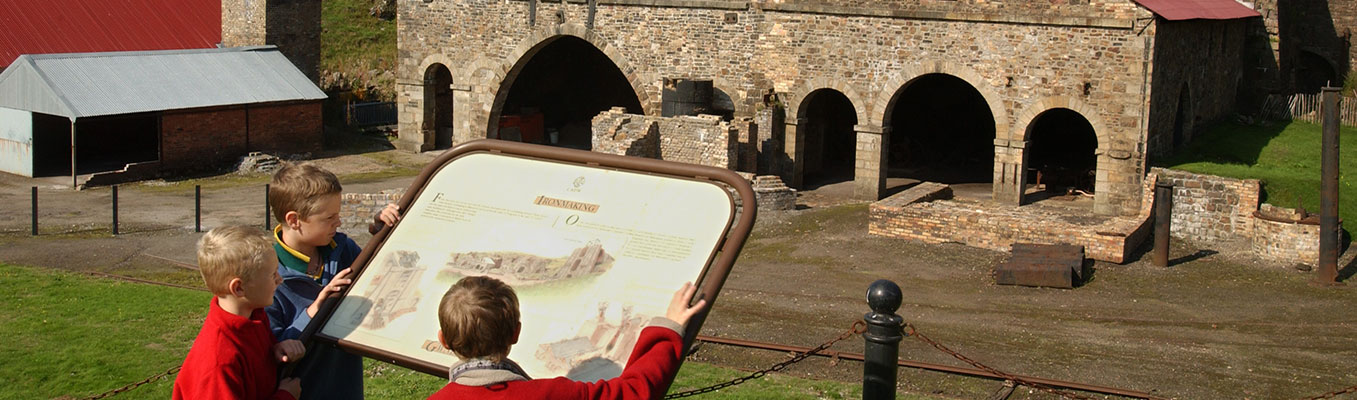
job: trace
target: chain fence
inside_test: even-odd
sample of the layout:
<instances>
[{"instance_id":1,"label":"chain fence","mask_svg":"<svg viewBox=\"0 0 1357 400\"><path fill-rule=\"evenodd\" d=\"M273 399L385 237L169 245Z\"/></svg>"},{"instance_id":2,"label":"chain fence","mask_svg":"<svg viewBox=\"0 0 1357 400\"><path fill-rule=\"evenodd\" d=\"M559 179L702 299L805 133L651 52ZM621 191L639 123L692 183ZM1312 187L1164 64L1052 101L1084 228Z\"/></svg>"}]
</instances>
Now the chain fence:
<instances>
[{"instance_id":1,"label":"chain fence","mask_svg":"<svg viewBox=\"0 0 1357 400\"><path fill-rule=\"evenodd\" d=\"M176 373L181 369L182 365L177 365L161 373L149 377L138 382L132 383L122 387L115 389L93 396L85 398L85 400L95 400L110 397L133 390L139 387Z\"/></svg>"},{"instance_id":2,"label":"chain fence","mask_svg":"<svg viewBox=\"0 0 1357 400\"><path fill-rule=\"evenodd\" d=\"M849 329L837 337L818 346L808 351L800 353L787 360L745 376L721 383L697 389L665 395L665 399L683 398L716 391L725 388L741 384L747 381L761 378L768 373L779 371L789 366L827 349L833 345L865 331L866 325L864 321L860 320L854 322Z\"/></svg>"},{"instance_id":3,"label":"chain fence","mask_svg":"<svg viewBox=\"0 0 1357 400\"><path fill-rule=\"evenodd\" d=\"M713 392L764 377L769 373L780 371L811 356L819 354L842 341L863 333L867 327L865 321L857 320L847 330L836 337L816 347L804 352L798 352L792 358L769 367L735 379L701 388L665 395L665 399L685 398ZM914 337L936 349L976 368L1002 378L1006 386L1014 384L1023 385L1068 399L1094 399L1088 396L1025 379L1017 375L1004 372L974 360L918 332L912 324L906 324L900 328L904 337ZM106 398L130 391L178 372L182 365L177 365L163 372L156 374L137 382L90 397L84 400L93 400ZM1316 400L1329 399L1351 393L1357 393L1357 385L1314 396L1303 398L1299 400ZM111 279L119 279L142 283L181 288L185 287L167 283L141 280L109 274L90 274Z\"/></svg>"}]
</instances>

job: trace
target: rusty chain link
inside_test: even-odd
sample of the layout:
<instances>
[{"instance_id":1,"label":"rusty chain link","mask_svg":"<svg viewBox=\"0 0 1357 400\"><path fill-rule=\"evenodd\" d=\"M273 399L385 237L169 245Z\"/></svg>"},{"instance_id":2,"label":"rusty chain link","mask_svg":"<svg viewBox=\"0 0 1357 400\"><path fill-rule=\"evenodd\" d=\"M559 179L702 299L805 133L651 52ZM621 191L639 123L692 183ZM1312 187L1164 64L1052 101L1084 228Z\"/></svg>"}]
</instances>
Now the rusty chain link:
<instances>
[{"instance_id":1,"label":"rusty chain link","mask_svg":"<svg viewBox=\"0 0 1357 400\"><path fill-rule=\"evenodd\" d=\"M134 383L93 396L85 398L85 400L95 400L109 397L135 389L143 385L150 383L159 379L176 373L181 369L182 365L177 365L161 373L152 376L138 382Z\"/></svg>"},{"instance_id":2,"label":"rusty chain link","mask_svg":"<svg viewBox=\"0 0 1357 400\"><path fill-rule=\"evenodd\" d=\"M864 321L858 320L853 323L849 329L835 338L803 353L799 353L789 359L762 370L757 371L749 375L721 383L702 388L666 395L663 399L675 399L713 392L725 388L741 384L747 381L760 378L771 372L779 371L810 356L827 349L833 345L865 331L866 325Z\"/></svg>"},{"instance_id":3,"label":"rusty chain link","mask_svg":"<svg viewBox=\"0 0 1357 400\"><path fill-rule=\"evenodd\" d=\"M1092 400L1092 397L1082 395L1043 384L1032 382L1011 374L1006 373L980 363L954 351L922 334L918 333L912 325L906 324L902 329L902 333L906 336L914 336L935 348L977 368L1001 377L1007 380L1066 398L1085 400Z\"/></svg>"},{"instance_id":4,"label":"rusty chain link","mask_svg":"<svg viewBox=\"0 0 1357 400\"><path fill-rule=\"evenodd\" d=\"M1357 385L1354 385L1347 388L1326 393L1321 395L1306 398L1303 400L1317 400L1333 398L1343 394L1350 393L1357 393Z\"/></svg>"}]
</instances>

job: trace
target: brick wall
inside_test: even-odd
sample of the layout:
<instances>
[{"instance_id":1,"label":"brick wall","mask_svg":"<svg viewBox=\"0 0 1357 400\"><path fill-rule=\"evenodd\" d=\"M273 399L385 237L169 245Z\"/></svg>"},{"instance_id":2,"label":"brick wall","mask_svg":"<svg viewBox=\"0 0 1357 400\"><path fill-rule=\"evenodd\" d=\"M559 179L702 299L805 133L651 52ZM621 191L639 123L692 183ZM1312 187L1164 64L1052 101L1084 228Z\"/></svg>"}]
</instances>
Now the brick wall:
<instances>
[{"instance_id":1,"label":"brick wall","mask_svg":"<svg viewBox=\"0 0 1357 400\"><path fill-rule=\"evenodd\" d=\"M716 116L705 115L699 116L660 117L627 114L623 108L614 108L595 117L593 121L593 150L604 153L661 159L671 161L735 169L737 157L739 132L735 127Z\"/></svg>"},{"instance_id":2,"label":"brick wall","mask_svg":"<svg viewBox=\"0 0 1357 400\"><path fill-rule=\"evenodd\" d=\"M215 168L232 163L249 151L276 153L297 153L318 151L323 147L321 106L318 102L223 107L164 112L161 116L161 168L168 170L201 170Z\"/></svg>"},{"instance_id":3,"label":"brick wall","mask_svg":"<svg viewBox=\"0 0 1357 400\"><path fill-rule=\"evenodd\" d=\"M322 104L318 101L313 102L254 106L249 106L249 151L258 151L270 153L303 153L320 151L323 146Z\"/></svg>"},{"instance_id":4,"label":"brick wall","mask_svg":"<svg viewBox=\"0 0 1357 400\"><path fill-rule=\"evenodd\" d=\"M214 108L166 112L161 115L161 167L167 170L200 170L214 168L230 162L247 152L244 132L246 121L244 108Z\"/></svg>"},{"instance_id":5,"label":"brick wall","mask_svg":"<svg viewBox=\"0 0 1357 400\"><path fill-rule=\"evenodd\" d=\"M1281 263L1301 263L1318 266L1320 249L1319 243L1320 227L1317 218L1307 218L1297 213L1295 209L1287 209L1264 204L1256 215L1251 243L1254 253L1263 259Z\"/></svg>"},{"instance_id":6,"label":"brick wall","mask_svg":"<svg viewBox=\"0 0 1357 400\"><path fill-rule=\"evenodd\" d=\"M1209 244L1246 238L1252 233L1253 213L1259 209L1260 181L1251 179L1243 180L1157 168L1152 170L1159 180L1174 184L1172 219L1172 235L1202 244Z\"/></svg>"}]
</instances>

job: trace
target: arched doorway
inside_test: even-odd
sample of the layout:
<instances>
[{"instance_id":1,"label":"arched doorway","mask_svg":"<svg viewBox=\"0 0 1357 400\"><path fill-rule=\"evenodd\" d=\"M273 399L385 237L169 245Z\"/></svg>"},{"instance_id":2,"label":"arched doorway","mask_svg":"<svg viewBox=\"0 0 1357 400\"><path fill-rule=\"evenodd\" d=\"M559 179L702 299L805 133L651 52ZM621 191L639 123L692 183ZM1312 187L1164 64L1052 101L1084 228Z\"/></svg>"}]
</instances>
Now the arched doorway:
<instances>
[{"instance_id":1,"label":"arched doorway","mask_svg":"<svg viewBox=\"0 0 1357 400\"><path fill-rule=\"evenodd\" d=\"M523 56L499 89L501 93L491 113L490 137L509 140L590 150L592 140L591 121L596 115L613 107L625 107L628 113L641 114L643 110L638 97L627 79L610 58L589 42L574 36L558 36L544 41Z\"/></svg>"},{"instance_id":2,"label":"arched doorway","mask_svg":"<svg viewBox=\"0 0 1357 400\"><path fill-rule=\"evenodd\" d=\"M424 82L424 96L425 112L424 119L425 129L432 130L434 149L447 149L453 145L453 102L451 73L445 65L435 63L426 70Z\"/></svg>"},{"instance_id":3,"label":"arched doorway","mask_svg":"<svg viewBox=\"0 0 1357 400\"><path fill-rule=\"evenodd\" d=\"M963 79L948 74L934 73L920 76L903 85L893 97L887 110L884 126L890 127L887 192L894 192L922 181L950 184L957 195L990 196L994 170L994 141L996 133L995 119L987 101L975 88Z\"/></svg>"},{"instance_id":4,"label":"arched doorway","mask_svg":"<svg viewBox=\"0 0 1357 400\"><path fill-rule=\"evenodd\" d=\"M1026 152L1027 166L1030 173L1026 180L1041 191L1024 194L1024 204L1055 197L1073 201L1077 200L1092 208L1092 195L1096 186L1097 150L1098 145L1096 133L1091 123L1078 112L1065 108L1055 108L1043 112L1033 119L1026 131L1028 143Z\"/></svg>"},{"instance_id":5,"label":"arched doorway","mask_svg":"<svg viewBox=\"0 0 1357 400\"><path fill-rule=\"evenodd\" d=\"M1328 86L1342 86L1343 84L1331 63L1320 55L1307 51L1301 51L1295 70L1295 81L1297 93L1306 93L1310 94L1319 93L1322 88Z\"/></svg>"},{"instance_id":6,"label":"arched doorway","mask_svg":"<svg viewBox=\"0 0 1357 400\"><path fill-rule=\"evenodd\" d=\"M797 127L798 133L803 135L804 147L803 187L811 189L830 184L853 180L856 151L856 134L854 127L857 123L856 111L850 100L842 93L833 89L821 89L811 92L802 103L798 115L800 122Z\"/></svg>"}]
</instances>

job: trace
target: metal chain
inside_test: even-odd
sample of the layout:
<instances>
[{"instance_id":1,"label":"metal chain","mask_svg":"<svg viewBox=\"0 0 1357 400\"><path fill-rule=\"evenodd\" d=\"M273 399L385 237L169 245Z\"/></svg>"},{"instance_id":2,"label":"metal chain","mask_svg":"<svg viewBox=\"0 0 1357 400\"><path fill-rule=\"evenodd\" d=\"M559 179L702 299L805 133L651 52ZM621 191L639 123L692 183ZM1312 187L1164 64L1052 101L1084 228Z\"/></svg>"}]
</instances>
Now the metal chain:
<instances>
[{"instance_id":1,"label":"metal chain","mask_svg":"<svg viewBox=\"0 0 1357 400\"><path fill-rule=\"evenodd\" d=\"M1350 393L1357 393L1357 385L1356 385L1343 389L1326 393L1321 395L1306 398L1303 400L1317 400L1333 398L1343 394Z\"/></svg>"},{"instance_id":2,"label":"metal chain","mask_svg":"<svg viewBox=\"0 0 1357 400\"><path fill-rule=\"evenodd\" d=\"M1092 397L1084 396L1073 392L1062 390L1043 384L1028 381L1014 375L1006 373L985 365L956 352L916 331L912 325L906 324L902 329L902 333L906 336L914 336L925 342L935 348L977 368L1011 381L1066 398L1085 400L1092 400Z\"/></svg>"},{"instance_id":3,"label":"metal chain","mask_svg":"<svg viewBox=\"0 0 1357 400\"><path fill-rule=\"evenodd\" d=\"M693 396L712 392L729 387L741 384L747 381L761 378L771 372L779 371L810 356L827 349L838 342L864 332L866 325L864 321L860 320L854 322L849 329L835 338L803 353L799 353L789 359L762 370L757 371L749 375L721 383L702 388L666 395L663 399L673 399Z\"/></svg>"},{"instance_id":4,"label":"metal chain","mask_svg":"<svg viewBox=\"0 0 1357 400\"><path fill-rule=\"evenodd\" d=\"M179 365L171 368L161 373L154 375L143 380L132 384L90 397L85 398L85 400L95 400L109 397L135 389L143 385L150 383L159 379L176 373L181 369L182 365Z\"/></svg>"}]
</instances>

